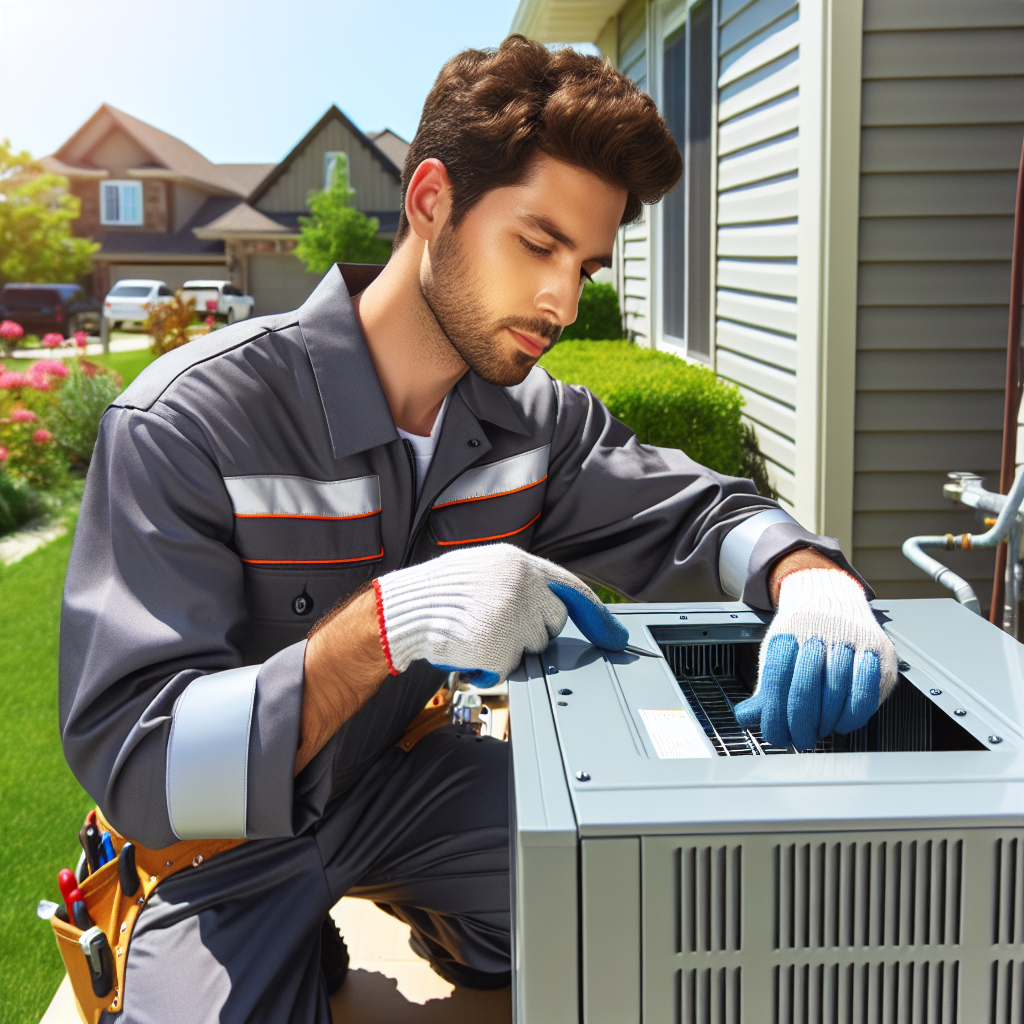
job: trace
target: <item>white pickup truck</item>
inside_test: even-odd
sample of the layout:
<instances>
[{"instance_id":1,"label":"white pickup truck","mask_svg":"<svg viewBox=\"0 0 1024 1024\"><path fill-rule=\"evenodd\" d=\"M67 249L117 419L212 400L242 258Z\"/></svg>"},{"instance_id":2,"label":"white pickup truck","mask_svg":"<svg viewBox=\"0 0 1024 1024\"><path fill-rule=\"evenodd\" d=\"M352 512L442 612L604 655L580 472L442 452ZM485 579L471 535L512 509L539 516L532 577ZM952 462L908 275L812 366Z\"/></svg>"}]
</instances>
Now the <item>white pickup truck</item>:
<instances>
[{"instance_id":1,"label":"white pickup truck","mask_svg":"<svg viewBox=\"0 0 1024 1024\"><path fill-rule=\"evenodd\" d=\"M246 296L228 281L218 280L193 280L185 282L182 291L182 298L187 301L190 297L194 299L196 314L201 318L210 315L229 324L251 317L254 311L255 299L251 296Z\"/></svg>"}]
</instances>

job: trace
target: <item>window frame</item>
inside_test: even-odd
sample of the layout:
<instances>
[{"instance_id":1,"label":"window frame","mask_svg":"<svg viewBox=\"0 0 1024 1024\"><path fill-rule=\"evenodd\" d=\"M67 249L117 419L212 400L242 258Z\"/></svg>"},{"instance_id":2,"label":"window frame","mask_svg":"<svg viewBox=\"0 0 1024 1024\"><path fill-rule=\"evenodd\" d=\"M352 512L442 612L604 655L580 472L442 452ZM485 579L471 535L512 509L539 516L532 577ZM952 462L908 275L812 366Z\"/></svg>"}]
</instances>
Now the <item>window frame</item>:
<instances>
[{"instance_id":1,"label":"window frame","mask_svg":"<svg viewBox=\"0 0 1024 1024\"><path fill-rule=\"evenodd\" d=\"M344 159L346 169L349 173L349 187L351 187L350 172L350 163L347 151L324 151L324 161L323 190L327 190L330 186L335 164L339 158Z\"/></svg>"},{"instance_id":2,"label":"window frame","mask_svg":"<svg viewBox=\"0 0 1024 1024\"><path fill-rule=\"evenodd\" d=\"M679 187L684 208L685 227L683 233L683 337L666 332L665 244L667 233L664 201L653 209L650 256L651 315L655 347L666 349L690 361L715 366L715 331L714 298L716 282L717 111L718 95L715 72L717 65L717 29L719 0L661 0L648 7L648 81L652 96L663 114L667 113L665 49L670 39L685 30L685 66L683 72L687 90L682 100L687 132L681 148L684 171ZM707 308L706 340L707 352L701 351L691 344L693 304L690 292L695 278L693 254L699 243L690 233L694 225L691 189L692 154L691 149L691 77L693 73L691 15L698 4L706 4L711 30L710 71L710 136L707 146L707 180L693 183L698 187L702 184L708 189L710 208L706 213L709 230L705 246L707 265L701 276L709 287L703 303Z\"/></svg>"},{"instance_id":3,"label":"window frame","mask_svg":"<svg viewBox=\"0 0 1024 1024\"><path fill-rule=\"evenodd\" d=\"M143 182L138 180L104 179L99 182L100 216L100 224L106 226L143 226L145 217L144 206ZM129 189L137 195L136 203L137 219L128 220L120 216L125 206L124 199L125 192ZM116 187L118 194L118 217L114 220L109 216L107 194L107 188Z\"/></svg>"}]
</instances>

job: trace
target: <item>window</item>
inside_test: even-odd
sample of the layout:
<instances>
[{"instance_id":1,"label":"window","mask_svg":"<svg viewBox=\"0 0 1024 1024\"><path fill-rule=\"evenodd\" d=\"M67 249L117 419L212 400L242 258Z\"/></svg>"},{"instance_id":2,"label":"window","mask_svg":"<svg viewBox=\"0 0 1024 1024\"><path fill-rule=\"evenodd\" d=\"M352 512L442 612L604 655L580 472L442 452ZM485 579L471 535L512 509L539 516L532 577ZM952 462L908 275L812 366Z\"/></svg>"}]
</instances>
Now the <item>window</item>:
<instances>
[{"instance_id":1,"label":"window","mask_svg":"<svg viewBox=\"0 0 1024 1024\"><path fill-rule=\"evenodd\" d=\"M165 285L158 286L158 296L164 297L168 297L173 296L174 293Z\"/></svg>"},{"instance_id":2,"label":"window","mask_svg":"<svg viewBox=\"0 0 1024 1024\"><path fill-rule=\"evenodd\" d=\"M143 225L142 183L138 181L102 181L100 187L101 223L105 225Z\"/></svg>"},{"instance_id":3,"label":"window","mask_svg":"<svg viewBox=\"0 0 1024 1024\"><path fill-rule=\"evenodd\" d=\"M713 42L712 7L710 0L703 0L691 7L685 25L665 38L663 57L663 114L684 158L684 175L679 187L664 200L662 258L662 332L669 338L684 344L689 356L706 360L710 355L710 290L711 286L710 241L712 206L711 183L711 141L713 90L712 46Z\"/></svg>"},{"instance_id":4,"label":"window","mask_svg":"<svg viewBox=\"0 0 1024 1024\"><path fill-rule=\"evenodd\" d=\"M230 296L241 296L242 292L238 289L232 285L228 284L223 287L223 294Z\"/></svg>"},{"instance_id":5,"label":"window","mask_svg":"<svg viewBox=\"0 0 1024 1024\"><path fill-rule=\"evenodd\" d=\"M348 169L347 153L340 151L329 151L324 154L324 190L330 187L336 165L341 162L342 169L347 175Z\"/></svg>"},{"instance_id":6,"label":"window","mask_svg":"<svg viewBox=\"0 0 1024 1024\"><path fill-rule=\"evenodd\" d=\"M149 296L152 289L148 286L128 285L124 285L118 284L115 288L110 291L109 296L121 298L140 298Z\"/></svg>"}]
</instances>

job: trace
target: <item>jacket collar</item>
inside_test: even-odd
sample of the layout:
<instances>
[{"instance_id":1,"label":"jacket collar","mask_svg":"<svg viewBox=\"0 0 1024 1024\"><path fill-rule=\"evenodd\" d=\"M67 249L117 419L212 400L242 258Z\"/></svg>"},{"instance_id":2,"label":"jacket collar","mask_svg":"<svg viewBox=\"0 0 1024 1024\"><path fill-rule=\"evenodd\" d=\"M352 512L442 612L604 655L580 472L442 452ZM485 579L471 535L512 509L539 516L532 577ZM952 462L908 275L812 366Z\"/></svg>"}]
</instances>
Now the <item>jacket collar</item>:
<instances>
[{"instance_id":1,"label":"jacket collar","mask_svg":"<svg viewBox=\"0 0 1024 1024\"><path fill-rule=\"evenodd\" d=\"M334 457L339 459L394 441L399 437L350 297L366 287L383 268L356 264L337 264L329 270L313 293L298 311L300 328L310 360L330 433ZM505 389L488 383L470 370L457 383L456 388L471 412L478 418L521 435L529 434Z\"/></svg>"}]
</instances>

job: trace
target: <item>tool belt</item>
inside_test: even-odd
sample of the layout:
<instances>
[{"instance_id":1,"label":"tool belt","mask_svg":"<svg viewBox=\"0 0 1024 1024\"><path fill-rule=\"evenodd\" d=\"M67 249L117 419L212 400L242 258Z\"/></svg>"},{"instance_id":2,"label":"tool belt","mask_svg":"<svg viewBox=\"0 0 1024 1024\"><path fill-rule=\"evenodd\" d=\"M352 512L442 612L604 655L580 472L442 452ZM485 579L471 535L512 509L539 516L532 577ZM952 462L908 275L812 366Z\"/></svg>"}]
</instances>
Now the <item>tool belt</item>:
<instances>
[{"instance_id":1,"label":"tool belt","mask_svg":"<svg viewBox=\"0 0 1024 1024\"><path fill-rule=\"evenodd\" d=\"M138 886L132 894L122 891L121 851L128 840L109 825L98 808L87 817L87 824L94 824L100 833L108 832L116 856L80 881L79 885L89 917L106 939L106 945L91 963L80 943L85 931L55 915L50 920L70 981L79 1015L84 1024L97 1024L104 1010L114 1014L123 1011L125 996L125 966L134 923L149 897L161 882L185 868L198 867L219 853L240 845L245 839L186 840L158 850L151 850L133 841ZM426 735L450 722L450 701L447 689L442 688L408 726L395 745L407 753Z\"/></svg>"}]
</instances>

